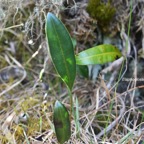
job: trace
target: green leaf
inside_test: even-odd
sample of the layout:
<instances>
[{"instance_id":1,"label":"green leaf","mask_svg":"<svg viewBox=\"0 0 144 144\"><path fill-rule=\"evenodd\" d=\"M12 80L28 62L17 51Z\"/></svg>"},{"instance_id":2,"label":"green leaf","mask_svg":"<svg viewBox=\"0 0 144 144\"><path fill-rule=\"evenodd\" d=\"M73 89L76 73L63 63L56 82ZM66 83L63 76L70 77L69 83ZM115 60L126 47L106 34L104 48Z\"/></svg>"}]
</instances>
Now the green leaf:
<instances>
[{"instance_id":1,"label":"green leaf","mask_svg":"<svg viewBox=\"0 0 144 144\"><path fill-rule=\"evenodd\" d=\"M74 53L73 44L70 36L67 30L63 24L56 16L51 13L48 13L46 21L46 32L49 48L50 54L55 67L62 80L64 81L71 91L73 85L76 74L76 62Z\"/></svg>"},{"instance_id":2,"label":"green leaf","mask_svg":"<svg viewBox=\"0 0 144 144\"><path fill-rule=\"evenodd\" d=\"M85 78L88 78L89 77L88 73L89 74L88 70L88 66L84 65L77 65L76 69L77 67L77 73L81 76Z\"/></svg>"},{"instance_id":3,"label":"green leaf","mask_svg":"<svg viewBox=\"0 0 144 144\"><path fill-rule=\"evenodd\" d=\"M70 138L71 134L71 129L69 116L68 112L66 108L63 104L58 101L55 102L54 113L54 123L56 135L58 140L60 144L62 144Z\"/></svg>"},{"instance_id":4,"label":"green leaf","mask_svg":"<svg viewBox=\"0 0 144 144\"><path fill-rule=\"evenodd\" d=\"M71 38L74 50L76 48L77 42L75 38Z\"/></svg>"},{"instance_id":5,"label":"green leaf","mask_svg":"<svg viewBox=\"0 0 144 144\"><path fill-rule=\"evenodd\" d=\"M109 62L111 62L118 58L122 56L121 51L120 53L119 49L112 45L108 44L105 44L97 46L94 47L81 52L76 56L76 63L79 65L97 64L103 64Z\"/></svg>"}]
</instances>

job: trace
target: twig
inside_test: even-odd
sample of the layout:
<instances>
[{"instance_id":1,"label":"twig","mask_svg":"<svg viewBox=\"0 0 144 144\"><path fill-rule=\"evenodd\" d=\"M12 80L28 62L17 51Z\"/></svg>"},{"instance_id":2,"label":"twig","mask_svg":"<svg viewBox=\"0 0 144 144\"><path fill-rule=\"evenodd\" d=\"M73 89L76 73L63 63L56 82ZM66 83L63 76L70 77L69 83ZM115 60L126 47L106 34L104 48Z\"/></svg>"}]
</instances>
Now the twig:
<instances>
[{"instance_id":1,"label":"twig","mask_svg":"<svg viewBox=\"0 0 144 144\"><path fill-rule=\"evenodd\" d=\"M20 27L25 25L22 23L21 24L12 26L5 28L0 29L0 31L6 31L10 29Z\"/></svg>"},{"instance_id":2,"label":"twig","mask_svg":"<svg viewBox=\"0 0 144 144\"><path fill-rule=\"evenodd\" d=\"M133 45L135 57L134 64L134 74L133 72L134 78L133 87L136 87L137 79L136 81L137 77L137 54L136 47ZM134 102L135 90L134 90L132 94L131 105L131 107L134 107Z\"/></svg>"},{"instance_id":3,"label":"twig","mask_svg":"<svg viewBox=\"0 0 144 144\"><path fill-rule=\"evenodd\" d=\"M122 110L121 108L120 113L118 117L109 125L108 126L108 127L104 129L97 135L96 136L97 140L98 139L102 136L107 133L114 128L123 115L123 114L125 111L125 104L123 100L121 99L123 98L117 97L120 99L122 106Z\"/></svg>"},{"instance_id":4,"label":"twig","mask_svg":"<svg viewBox=\"0 0 144 144\"><path fill-rule=\"evenodd\" d=\"M16 144L16 142L13 135L12 134L8 127L9 127L11 122L16 114L15 112L14 112L10 114L6 119L3 125L2 124L2 129L3 133L6 137L10 144Z\"/></svg>"}]
</instances>

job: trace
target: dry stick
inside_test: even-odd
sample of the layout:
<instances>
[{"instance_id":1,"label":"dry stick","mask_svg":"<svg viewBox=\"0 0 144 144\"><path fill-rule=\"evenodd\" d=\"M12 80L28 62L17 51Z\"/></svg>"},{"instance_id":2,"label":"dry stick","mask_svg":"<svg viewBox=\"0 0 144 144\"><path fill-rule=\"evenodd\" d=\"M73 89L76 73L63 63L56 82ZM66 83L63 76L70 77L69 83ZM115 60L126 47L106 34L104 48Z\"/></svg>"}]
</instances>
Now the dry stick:
<instances>
[{"instance_id":1,"label":"dry stick","mask_svg":"<svg viewBox=\"0 0 144 144\"><path fill-rule=\"evenodd\" d=\"M123 115L123 114L125 110L125 104L121 97L117 97L120 99L122 106L122 110L121 108L120 113L118 117L109 125L108 126L108 127L104 129L97 135L96 136L97 140L98 139L102 136L107 133L114 128Z\"/></svg>"},{"instance_id":2,"label":"dry stick","mask_svg":"<svg viewBox=\"0 0 144 144\"><path fill-rule=\"evenodd\" d=\"M86 118L88 122L87 126L88 124L87 129L89 129L90 127L93 137L94 135L94 138L95 144L98 144L97 139L96 139L94 131L91 124L94 119L94 116L91 121L90 119L89 121L89 119L86 114Z\"/></svg>"},{"instance_id":3,"label":"dry stick","mask_svg":"<svg viewBox=\"0 0 144 144\"><path fill-rule=\"evenodd\" d=\"M128 93L129 92L134 91L132 90L144 88L144 85L140 85L142 86L138 86L130 89L120 94L119 93L119 97Z\"/></svg>"},{"instance_id":4,"label":"dry stick","mask_svg":"<svg viewBox=\"0 0 144 144\"><path fill-rule=\"evenodd\" d=\"M117 142L116 144L122 144L127 138L128 137L132 134L135 133L133 134L138 135L138 132L140 132L135 130L139 129L137 128L144 124L144 122L141 123L135 127L135 128L131 130L129 129L130 132ZM142 128L141 130L143 131L144 129Z\"/></svg>"},{"instance_id":5,"label":"dry stick","mask_svg":"<svg viewBox=\"0 0 144 144\"><path fill-rule=\"evenodd\" d=\"M10 114L6 119L4 123L1 127L3 133L9 142L9 144L16 144L16 142L14 138L14 134L13 136L12 134L8 127L9 127L10 124L16 114L15 112L14 112Z\"/></svg>"},{"instance_id":6,"label":"dry stick","mask_svg":"<svg viewBox=\"0 0 144 144\"><path fill-rule=\"evenodd\" d=\"M98 139L102 136L107 133L111 130L112 130L112 129L117 123L124 114L125 110L125 105L122 99L121 100L121 96L127 94L129 92L139 88L144 88L144 85L140 86L130 89L125 92L123 92L123 93L118 95L118 97L121 101L122 107L122 111L121 109L120 114L118 118L116 118L110 125L109 124L107 128L103 130L97 135L96 136L97 140ZM110 101L106 103L100 107L98 108L100 109L105 106L109 103L110 103ZM112 98L111 100L113 100Z\"/></svg>"},{"instance_id":7,"label":"dry stick","mask_svg":"<svg viewBox=\"0 0 144 144\"><path fill-rule=\"evenodd\" d=\"M111 87L109 91L111 92L113 88L117 86L117 85L123 77L127 70L127 65L126 63L126 67L125 70L117 82ZM125 60L123 56L120 60L122 62ZM127 60L125 61L127 62Z\"/></svg>"},{"instance_id":8,"label":"dry stick","mask_svg":"<svg viewBox=\"0 0 144 144\"><path fill-rule=\"evenodd\" d=\"M123 95L127 94L127 93L132 91L136 89L139 89L144 88L144 85L140 86L138 86L130 89L120 94L118 94L118 98L122 96ZM109 101L101 106L100 106L98 110L102 108L112 101L113 100L116 98L112 98L114 99L111 99L111 101Z\"/></svg>"},{"instance_id":9,"label":"dry stick","mask_svg":"<svg viewBox=\"0 0 144 144\"><path fill-rule=\"evenodd\" d=\"M136 47L133 45L135 57L134 64L134 75L133 73L134 77L134 87L136 87L137 80L136 82L137 76L137 56ZM131 107L135 106L134 105L134 101L135 91L134 89L132 96L131 103Z\"/></svg>"},{"instance_id":10,"label":"dry stick","mask_svg":"<svg viewBox=\"0 0 144 144\"><path fill-rule=\"evenodd\" d=\"M111 78L110 78L108 83L106 87L105 87L107 90L108 92L114 80L116 75L117 75L118 71L118 67L121 65L122 65L124 58L125 57L122 57L120 58L114 62L108 67L101 72L105 73L106 73L106 72L114 70L114 72L112 74ZM115 126L121 117L120 115L115 121L117 121L110 124L114 124L116 124L112 126L114 127ZM117 105L117 100L115 96L115 101ZM116 118L118 114L117 113L117 109L116 112ZM104 96L106 94L104 91ZM109 100L110 102L110 99Z\"/></svg>"},{"instance_id":11,"label":"dry stick","mask_svg":"<svg viewBox=\"0 0 144 144\"><path fill-rule=\"evenodd\" d=\"M22 23L17 25L16 25L5 28L0 29L0 31L6 31L10 29L20 27L25 25Z\"/></svg>"}]
</instances>

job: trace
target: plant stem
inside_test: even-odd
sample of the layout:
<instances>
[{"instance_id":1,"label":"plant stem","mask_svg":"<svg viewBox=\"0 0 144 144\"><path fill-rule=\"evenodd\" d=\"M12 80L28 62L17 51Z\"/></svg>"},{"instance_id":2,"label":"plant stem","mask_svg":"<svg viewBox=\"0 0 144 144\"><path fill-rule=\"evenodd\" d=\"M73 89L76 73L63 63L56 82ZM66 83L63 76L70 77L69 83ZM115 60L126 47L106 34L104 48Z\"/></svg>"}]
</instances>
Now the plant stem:
<instances>
[{"instance_id":1,"label":"plant stem","mask_svg":"<svg viewBox=\"0 0 144 144\"><path fill-rule=\"evenodd\" d=\"M79 120L78 122L79 117L78 104L78 100L76 97L76 110L74 110L73 102L72 93L70 89L69 89L70 103L71 108L70 109L70 114L71 120L73 115L74 118L76 129L77 136L80 137L80 132L79 134L80 129Z\"/></svg>"},{"instance_id":2,"label":"plant stem","mask_svg":"<svg viewBox=\"0 0 144 144\"><path fill-rule=\"evenodd\" d=\"M68 88L68 92L70 97L70 116L72 119L73 106L72 91Z\"/></svg>"}]
</instances>

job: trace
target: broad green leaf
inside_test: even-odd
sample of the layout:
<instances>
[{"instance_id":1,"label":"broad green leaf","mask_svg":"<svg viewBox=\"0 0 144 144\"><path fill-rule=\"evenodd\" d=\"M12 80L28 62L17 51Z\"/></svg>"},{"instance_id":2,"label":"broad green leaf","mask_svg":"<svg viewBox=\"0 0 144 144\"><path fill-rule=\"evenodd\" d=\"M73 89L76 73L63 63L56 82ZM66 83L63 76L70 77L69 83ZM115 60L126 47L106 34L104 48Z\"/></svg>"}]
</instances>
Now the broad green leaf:
<instances>
[{"instance_id":1,"label":"broad green leaf","mask_svg":"<svg viewBox=\"0 0 144 144\"><path fill-rule=\"evenodd\" d=\"M63 104L58 101L55 102L54 113L54 123L56 135L58 140L60 144L62 144L70 138L71 134L71 129L69 115L67 110Z\"/></svg>"},{"instance_id":2,"label":"broad green leaf","mask_svg":"<svg viewBox=\"0 0 144 144\"><path fill-rule=\"evenodd\" d=\"M111 62L118 58L122 56L120 51L115 46L108 44L105 44L97 46L94 47L81 52L76 56L76 63L79 65L97 64L103 64L109 62Z\"/></svg>"},{"instance_id":3,"label":"broad green leaf","mask_svg":"<svg viewBox=\"0 0 144 144\"><path fill-rule=\"evenodd\" d=\"M73 85L76 73L76 63L73 46L71 38L67 30L63 24L56 16L51 13L48 13L46 21L46 32L49 48L50 54L55 67L62 80L64 81L71 91Z\"/></svg>"},{"instance_id":4,"label":"broad green leaf","mask_svg":"<svg viewBox=\"0 0 144 144\"><path fill-rule=\"evenodd\" d=\"M86 78L90 77L87 75L89 74L88 70L88 66L86 65L77 65L76 69L77 67L77 73L81 76L85 78Z\"/></svg>"}]
</instances>

